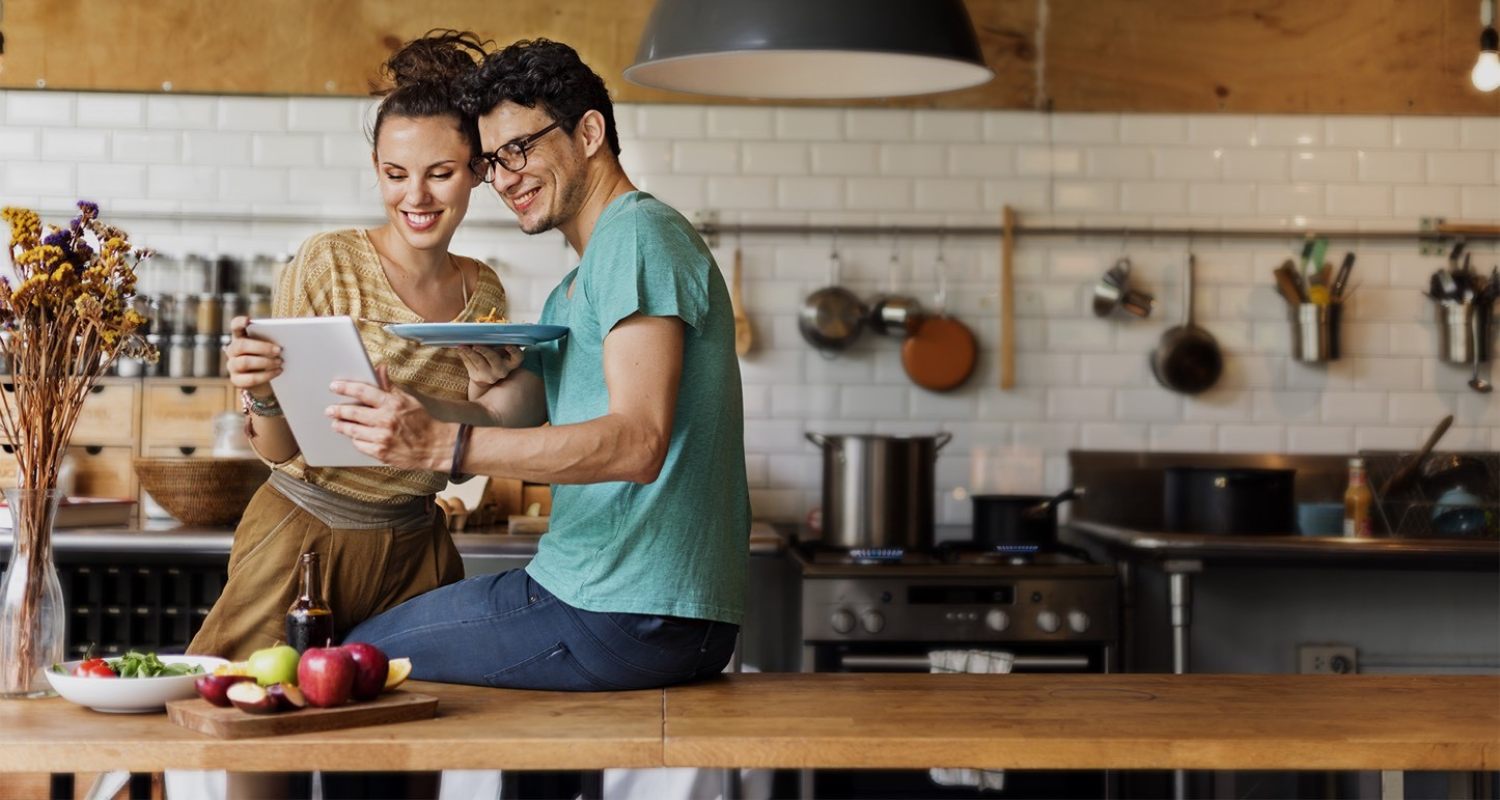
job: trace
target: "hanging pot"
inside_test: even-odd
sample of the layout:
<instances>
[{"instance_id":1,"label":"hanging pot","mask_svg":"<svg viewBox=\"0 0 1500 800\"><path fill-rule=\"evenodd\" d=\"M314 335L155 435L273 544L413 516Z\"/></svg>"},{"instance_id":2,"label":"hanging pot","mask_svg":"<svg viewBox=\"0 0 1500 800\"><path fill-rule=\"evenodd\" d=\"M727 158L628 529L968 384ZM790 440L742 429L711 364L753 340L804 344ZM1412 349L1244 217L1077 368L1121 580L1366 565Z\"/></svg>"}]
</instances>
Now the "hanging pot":
<instances>
[{"instance_id":1,"label":"hanging pot","mask_svg":"<svg viewBox=\"0 0 1500 800\"><path fill-rule=\"evenodd\" d=\"M916 333L924 319L924 314L921 304L914 298L895 295L881 296L875 301L871 309L869 321L871 328L881 335L904 338Z\"/></svg>"},{"instance_id":2,"label":"hanging pot","mask_svg":"<svg viewBox=\"0 0 1500 800\"><path fill-rule=\"evenodd\" d=\"M1195 257L1190 254L1185 278L1186 314L1184 323L1166 331L1150 358L1151 369L1158 382L1170 390L1185 394L1198 394L1213 386L1223 371L1223 355L1215 338L1205 329L1196 325L1194 314L1194 285Z\"/></svg>"},{"instance_id":3,"label":"hanging pot","mask_svg":"<svg viewBox=\"0 0 1500 800\"><path fill-rule=\"evenodd\" d=\"M915 334L903 342L901 356L903 367L908 376L916 385L934 392L944 392L959 388L969 377L975 368L977 357L977 341L971 330L959 320L945 315L924 318Z\"/></svg>"},{"instance_id":4,"label":"hanging pot","mask_svg":"<svg viewBox=\"0 0 1500 800\"><path fill-rule=\"evenodd\" d=\"M1055 496L1033 495L973 495L973 543L981 548L988 549L1004 545L1034 545L1044 551L1054 549L1057 542L1057 509L1060 504L1074 499L1084 492L1082 488L1071 488Z\"/></svg>"},{"instance_id":5,"label":"hanging pot","mask_svg":"<svg viewBox=\"0 0 1500 800\"><path fill-rule=\"evenodd\" d=\"M867 312L865 305L850 290L837 286L830 286L815 291L806 298L799 314L799 329L805 340L820 350L837 351L845 349L857 339L862 330Z\"/></svg>"},{"instance_id":6,"label":"hanging pot","mask_svg":"<svg viewBox=\"0 0 1500 800\"><path fill-rule=\"evenodd\" d=\"M843 549L878 548L901 548L911 551L925 551L933 547L935 506L934 471L937 454L953 437L947 432L935 436L825 435L808 432L805 437L823 450L821 530L810 537L825 546Z\"/></svg>"}]
</instances>

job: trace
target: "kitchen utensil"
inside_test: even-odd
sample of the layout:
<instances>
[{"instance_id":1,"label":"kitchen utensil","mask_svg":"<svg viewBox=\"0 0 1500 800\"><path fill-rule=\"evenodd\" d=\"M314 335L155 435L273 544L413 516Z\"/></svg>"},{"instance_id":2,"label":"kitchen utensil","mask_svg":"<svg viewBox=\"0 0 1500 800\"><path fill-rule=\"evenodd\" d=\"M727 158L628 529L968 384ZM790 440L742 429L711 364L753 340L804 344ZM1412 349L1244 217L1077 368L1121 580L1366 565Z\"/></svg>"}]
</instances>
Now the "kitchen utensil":
<instances>
[{"instance_id":1,"label":"kitchen utensil","mask_svg":"<svg viewBox=\"0 0 1500 800\"><path fill-rule=\"evenodd\" d=\"M1486 462L1478 457L1457 453L1432 455L1421 467L1421 485L1425 495L1429 497L1438 497L1450 490L1460 488L1473 492L1484 492L1486 488L1495 486Z\"/></svg>"},{"instance_id":2,"label":"kitchen utensil","mask_svg":"<svg viewBox=\"0 0 1500 800\"><path fill-rule=\"evenodd\" d=\"M1480 376L1481 353L1482 349L1481 332L1482 326L1477 318L1469 326L1472 335L1473 365L1471 378L1468 382L1469 388L1480 393L1490 393L1493 387L1490 382Z\"/></svg>"},{"instance_id":3,"label":"kitchen utensil","mask_svg":"<svg viewBox=\"0 0 1500 800\"><path fill-rule=\"evenodd\" d=\"M516 323L451 322L447 323L399 323L386 325L384 329L395 335L415 341L425 346L455 346L464 345L487 346L501 346L505 345L528 346L561 338L568 334L569 327L561 325Z\"/></svg>"},{"instance_id":4,"label":"kitchen utensil","mask_svg":"<svg viewBox=\"0 0 1500 800\"><path fill-rule=\"evenodd\" d=\"M843 549L896 547L918 552L930 549L934 541L934 471L937 454L953 437L946 432L931 436L895 436L864 434L826 435L808 432L805 438L822 448L822 529L804 538L823 545Z\"/></svg>"},{"instance_id":5,"label":"kitchen utensil","mask_svg":"<svg viewBox=\"0 0 1500 800\"><path fill-rule=\"evenodd\" d=\"M1057 545L1057 509L1060 504L1074 499L1085 492L1080 488L1071 488L1055 496L1035 495L973 495L973 544L985 549L1019 545L1032 545L1043 551L1054 549Z\"/></svg>"},{"instance_id":6,"label":"kitchen utensil","mask_svg":"<svg viewBox=\"0 0 1500 800\"><path fill-rule=\"evenodd\" d=\"M1296 470L1178 466L1165 469L1164 494L1164 527L1169 532L1220 534L1291 534L1295 529L1294 481Z\"/></svg>"},{"instance_id":7,"label":"kitchen utensil","mask_svg":"<svg viewBox=\"0 0 1500 800\"><path fill-rule=\"evenodd\" d=\"M1346 253L1331 287L1331 293L1333 302L1341 301L1356 258L1352 251Z\"/></svg>"},{"instance_id":8,"label":"kitchen utensil","mask_svg":"<svg viewBox=\"0 0 1500 800\"><path fill-rule=\"evenodd\" d=\"M1476 357L1480 361L1489 361L1490 355L1491 327L1493 323L1493 309L1490 304L1481 302L1445 302L1434 307L1439 329L1439 354L1441 359L1454 364L1471 365Z\"/></svg>"},{"instance_id":9,"label":"kitchen utensil","mask_svg":"<svg viewBox=\"0 0 1500 800\"><path fill-rule=\"evenodd\" d=\"M916 333L903 342L901 356L903 367L908 376L916 385L934 392L943 392L955 389L964 383L973 372L977 358L977 341L971 330L957 319L946 315L937 315L923 319Z\"/></svg>"},{"instance_id":10,"label":"kitchen utensil","mask_svg":"<svg viewBox=\"0 0 1500 800\"><path fill-rule=\"evenodd\" d=\"M1447 415L1437 425L1421 449L1415 454L1409 457L1378 489L1378 500L1385 501L1407 488L1430 453L1452 424L1454 419L1453 415Z\"/></svg>"},{"instance_id":11,"label":"kitchen utensil","mask_svg":"<svg viewBox=\"0 0 1500 800\"><path fill-rule=\"evenodd\" d=\"M1195 257L1189 253L1185 283L1185 296L1186 314L1184 323L1165 332L1150 359L1152 370L1158 382L1168 389L1185 394L1197 394L1211 387L1220 377L1223 367L1223 358L1217 342L1209 332L1194 323L1194 283Z\"/></svg>"},{"instance_id":12,"label":"kitchen utensil","mask_svg":"<svg viewBox=\"0 0 1500 800\"><path fill-rule=\"evenodd\" d=\"M1273 271L1277 284L1279 292L1290 306L1295 307L1309 300L1295 271L1292 261L1289 259Z\"/></svg>"},{"instance_id":13,"label":"kitchen utensil","mask_svg":"<svg viewBox=\"0 0 1500 800\"><path fill-rule=\"evenodd\" d=\"M1149 316L1155 305L1154 297L1147 293L1130 288L1129 283L1130 262L1128 258L1121 258L1110 268L1094 288L1093 311L1097 317L1106 317L1117 308L1122 309L1131 315L1143 318Z\"/></svg>"},{"instance_id":14,"label":"kitchen utensil","mask_svg":"<svg viewBox=\"0 0 1500 800\"><path fill-rule=\"evenodd\" d=\"M881 297L873 303L869 320L870 327L876 332L882 335L903 338L913 335L920 327L924 319L924 312L919 301L912 297L890 295Z\"/></svg>"},{"instance_id":15,"label":"kitchen utensil","mask_svg":"<svg viewBox=\"0 0 1500 800\"><path fill-rule=\"evenodd\" d=\"M195 683L198 675L187 675L113 679L75 676L71 673L82 662L74 660L60 664L67 674L60 674L50 669L43 671L52 687L66 700L103 712L114 713L138 713L159 712L169 701L196 697ZM165 664L188 664L202 667L206 673L229 663L226 659L208 656L160 655L159 659ZM228 709L247 717L237 709Z\"/></svg>"},{"instance_id":16,"label":"kitchen utensil","mask_svg":"<svg viewBox=\"0 0 1500 800\"><path fill-rule=\"evenodd\" d=\"M1446 538L1461 538L1484 535L1488 527L1486 510L1480 497L1462 488L1453 488L1442 494L1433 506L1431 514L1434 534Z\"/></svg>"},{"instance_id":17,"label":"kitchen utensil","mask_svg":"<svg viewBox=\"0 0 1500 800\"><path fill-rule=\"evenodd\" d=\"M1307 363L1318 363L1340 358L1340 336L1342 304L1336 303L1329 304L1303 303L1294 307L1291 317L1293 324L1292 352L1295 360Z\"/></svg>"},{"instance_id":18,"label":"kitchen utensil","mask_svg":"<svg viewBox=\"0 0 1500 800\"><path fill-rule=\"evenodd\" d=\"M171 701L167 705L167 718L177 725L221 739L235 739L293 734L386 724L432 718L437 713L438 697L402 690L382 693L373 700L329 708L306 707L295 711L267 714L250 714L233 707L223 708L211 705L201 698Z\"/></svg>"},{"instance_id":19,"label":"kitchen utensil","mask_svg":"<svg viewBox=\"0 0 1500 800\"><path fill-rule=\"evenodd\" d=\"M731 290L731 304L734 322L735 340L735 351L740 356L745 356L753 347L753 331L750 320L744 310L742 296L742 252L737 246L733 258L733 268Z\"/></svg>"},{"instance_id":20,"label":"kitchen utensil","mask_svg":"<svg viewBox=\"0 0 1500 800\"><path fill-rule=\"evenodd\" d=\"M1015 363L1016 345L1014 295L1014 248L1016 219L1014 209L1007 204L1002 210L1002 236L1000 282L1000 340L999 388L1004 391L1015 387Z\"/></svg>"},{"instance_id":21,"label":"kitchen utensil","mask_svg":"<svg viewBox=\"0 0 1500 800\"><path fill-rule=\"evenodd\" d=\"M840 260L835 250L830 257L830 285L815 291L806 298L799 314L799 329L804 339L821 351L832 352L845 349L857 339L862 330L868 311L864 303L849 290L837 285Z\"/></svg>"}]
</instances>

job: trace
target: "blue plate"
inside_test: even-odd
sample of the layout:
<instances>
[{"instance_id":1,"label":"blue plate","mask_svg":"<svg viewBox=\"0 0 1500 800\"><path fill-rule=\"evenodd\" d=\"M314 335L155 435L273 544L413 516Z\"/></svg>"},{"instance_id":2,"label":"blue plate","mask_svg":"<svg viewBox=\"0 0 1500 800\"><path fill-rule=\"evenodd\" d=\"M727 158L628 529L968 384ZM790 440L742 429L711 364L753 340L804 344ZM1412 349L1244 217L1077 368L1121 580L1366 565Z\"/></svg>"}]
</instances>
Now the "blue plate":
<instances>
[{"instance_id":1,"label":"blue plate","mask_svg":"<svg viewBox=\"0 0 1500 800\"><path fill-rule=\"evenodd\" d=\"M430 346L447 346L470 345L492 346L509 345L528 346L561 338L569 334L567 326L555 325L511 323L406 323L385 325L385 329L396 335Z\"/></svg>"}]
</instances>

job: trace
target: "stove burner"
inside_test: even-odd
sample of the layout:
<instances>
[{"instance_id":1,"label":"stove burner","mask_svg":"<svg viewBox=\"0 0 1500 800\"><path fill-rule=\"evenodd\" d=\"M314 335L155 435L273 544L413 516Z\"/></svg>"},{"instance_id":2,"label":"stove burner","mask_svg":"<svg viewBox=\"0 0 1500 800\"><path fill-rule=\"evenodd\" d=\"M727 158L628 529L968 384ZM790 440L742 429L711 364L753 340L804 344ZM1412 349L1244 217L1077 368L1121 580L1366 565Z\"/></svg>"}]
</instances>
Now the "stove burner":
<instances>
[{"instance_id":1,"label":"stove burner","mask_svg":"<svg viewBox=\"0 0 1500 800\"><path fill-rule=\"evenodd\" d=\"M860 549L852 549L847 553L854 563L861 564L897 564L902 562L906 555L904 548L862 548Z\"/></svg>"}]
</instances>

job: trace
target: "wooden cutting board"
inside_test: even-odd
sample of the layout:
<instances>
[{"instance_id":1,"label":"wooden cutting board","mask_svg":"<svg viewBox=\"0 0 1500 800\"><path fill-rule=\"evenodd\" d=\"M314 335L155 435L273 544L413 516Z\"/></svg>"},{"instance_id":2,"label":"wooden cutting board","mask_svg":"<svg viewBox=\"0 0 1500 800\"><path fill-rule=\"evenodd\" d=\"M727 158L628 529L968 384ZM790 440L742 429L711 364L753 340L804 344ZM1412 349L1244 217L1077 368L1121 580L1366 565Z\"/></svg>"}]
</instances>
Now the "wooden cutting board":
<instances>
[{"instance_id":1,"label":"wooden cutting board","mask_svg":"<svg viewBox=\"0 0 1500 800\"><path fill-rule=\"evenodd\" d=\"M437 697L411 692L396 691L386 693L372 701L324 709L309 706L300 710L261 715L248 713L234 707L224 708L215 706L200 698L167 702L168 716L171 722L196 731L223 739L235 739L293 734L428 719L435 716L438 703Z\"/></svg>"}]
</instances>

